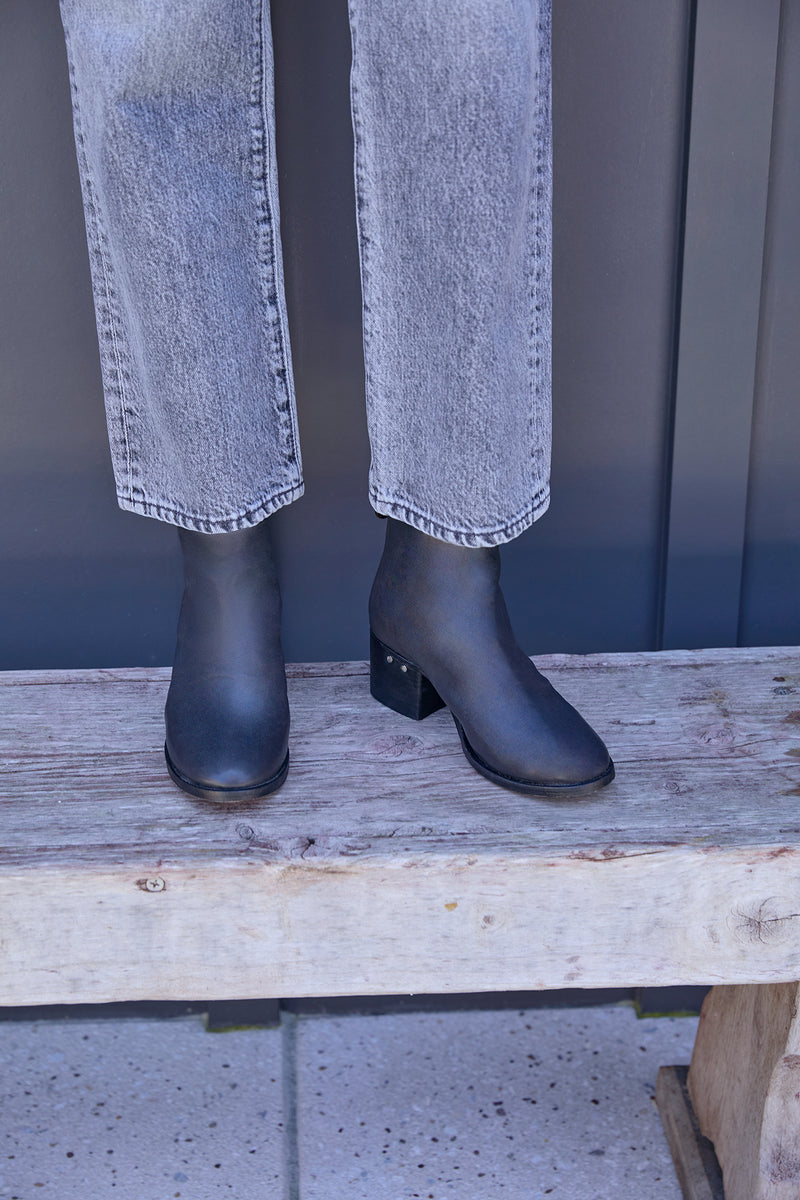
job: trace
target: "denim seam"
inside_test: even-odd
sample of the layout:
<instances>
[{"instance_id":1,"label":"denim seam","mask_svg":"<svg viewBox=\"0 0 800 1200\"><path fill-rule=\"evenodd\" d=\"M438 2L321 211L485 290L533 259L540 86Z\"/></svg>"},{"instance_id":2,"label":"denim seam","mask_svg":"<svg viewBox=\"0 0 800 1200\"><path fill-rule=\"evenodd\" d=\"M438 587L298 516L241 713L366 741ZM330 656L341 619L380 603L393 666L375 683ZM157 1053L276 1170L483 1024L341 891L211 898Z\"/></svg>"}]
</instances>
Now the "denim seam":
<instances>
[{"instance_id":1,"label":"denim seam","mask_svg":"<svg viewBox=\"0 0 800 1200\"><path fill-rule=\"evenodd\" d=\"M229 514L214 517L187 511L183 508L151 500L130 497L118 492L117 498L121 508L199 532L215 533L230 532L252 526L271 515L280 508L286 506L304 494L304 484L300 481L281 492L271 493L268 497Z\"/></svg>"},{"instance_id":2,"label":"denim seam","mask_svg":"<svg viewBox=\"0 0 800 1200\"><path fill-rule=\"evenodd\" d=\"M474 547L497 544L512 540L536 521L548 508L550 497L549 483L545 483L536 493L530 503L519 513L503 524L486 529L455 529L440 522L406 499L393 496L380 495L377 489L370 487L370 499L373 507L377 512L403 521L434 537L461 545Z\"/></svg>"},{"instance_id":3,"label":"denim seam","mask_svg":"<svg viewBox=\"0 0 800 1200\"><path fill-rule=\"evenodd\" d=\"M531 427L545 391L552 392L552 377L542 359L545 348L544 333L549 340L551 333L551 319L545 323L542 310L543 251L547 249L550 236L550 221L541 219L545 200L543 178L546 178L551 159L550 90L551 85L550 56L550 0L540 0L537 28L536 83L536 102L533 116L534 122L535 160L529 210L530 242L531 303L529 345L529 374L531 390ZM539 443L535 429L531 428L531 457L535 457ZM547 345L546 349L548 360L550 351Z\"/></svg>"},{"instance_id":4,"label":"denim seam","mask_svg":"<svg viewBox=\"0 0 800 1200\"><path fill-rule=\"evenodd\" d=\"M272 148L269 117L266 110L265 27L269 18L265 16L266 0L255 0L253 8L254 20L254 66L250 98L250 106L253 119L251 127L251 161L257 213L256 226L256 255L262 270L259 275L272 347L276 352L269 355L270 362L274 364L273 375L277 386L275 402L287 451L287 459L299 467L300 455L293 398L292 372L288 337L281 300L282 277L280 248L278 243L275 214L278 210L273 193L272 176Z\"/></svg>"},{"instance_id":5,"label":"denim seam","mask_svg":"<svg viewBox=\"0 0 800 1200\"><path fill-rule=\"evenodd\" d=\"M115 311L114 291L111 281L113 270L104 249L107 238L101 219L95 184L85 143L85 135L76 74L74 70L74 52L68 55L68 66L73 108L76 151L81 164L81 179L87 230L87 249L96 266L96 274L102 279L105 313L98 312L98 338L101 357L107 367L108 383L117 400L117 413L122 434L127 482L126 498L134 500L133 463L129 426L129 414L123 365L122 339L118 336L117 327L121 325ZM61 10L66 46L71 50L70 24ZM117 385L112 384L112 375Z\"/></svg>"},{"instance_id":6,"label":"denim seam","mask_svg":"<svg viewBox=\"0 0 800 1200\"><path fill-rule=\"evenodd\" d=\"M370 277L368 258L369 239L364 228L363 216L367 206L367 190L364 185L363 150L363 140L359 110L359 93L356 78L356 60L358 49L357 20L354 1L348 0L348 6L351 44L350 101L354 143L353 172L354 176L355 210L362 305L362 355L364 363L364 373L368 423L370 424L370 398L375 392L366 348L373 335L372 315L367 299Z\"/></svg>"}]
</instances>

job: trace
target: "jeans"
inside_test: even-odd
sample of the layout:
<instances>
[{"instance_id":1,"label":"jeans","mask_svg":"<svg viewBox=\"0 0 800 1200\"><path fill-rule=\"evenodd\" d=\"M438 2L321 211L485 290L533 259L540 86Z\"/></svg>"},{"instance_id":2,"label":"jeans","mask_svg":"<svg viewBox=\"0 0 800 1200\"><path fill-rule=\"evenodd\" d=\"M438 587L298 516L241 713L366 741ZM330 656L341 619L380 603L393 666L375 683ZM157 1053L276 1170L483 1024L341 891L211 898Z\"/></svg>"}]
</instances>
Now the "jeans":
<instances>
[{"instance_id":1,"label":"jeans","mask_svg":"<svg viewBox=\"0 0 800 1200\"><path fill-rule=\"evenodd\" d=\"M515 537L545 511L549 500L551 249L550 0L350 0L352 114L371 467L368 491L373 508L443 540L466 546L493 546ZM273 69L268 0L61 0L113 466L120 506L194 530L219 533L253 525L303 493L281 252L274 130Z\"/></svg>"}]
</instances>

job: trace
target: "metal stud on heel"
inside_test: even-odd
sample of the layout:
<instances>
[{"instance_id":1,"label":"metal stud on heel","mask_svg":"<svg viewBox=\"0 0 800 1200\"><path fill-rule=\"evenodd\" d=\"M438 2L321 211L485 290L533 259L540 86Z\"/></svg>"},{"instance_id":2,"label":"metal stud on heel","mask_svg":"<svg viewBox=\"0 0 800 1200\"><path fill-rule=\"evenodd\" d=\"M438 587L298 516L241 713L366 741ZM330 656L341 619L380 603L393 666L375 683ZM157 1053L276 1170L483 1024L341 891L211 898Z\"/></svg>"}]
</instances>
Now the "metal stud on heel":
<instances>
[{"instance_id":1,"label":"metal stud on heel","mask_svg":"<svg viewBox=\"0 0 800 1200\"><path fill-rule=\"evenodd\" d=\"M428 679L415 665L386 646L371 631L370 636L370 688L372 696L382 704L404 716L417 720L421 720L443 707L444 702Z\"/></svg>"}]
</instances>

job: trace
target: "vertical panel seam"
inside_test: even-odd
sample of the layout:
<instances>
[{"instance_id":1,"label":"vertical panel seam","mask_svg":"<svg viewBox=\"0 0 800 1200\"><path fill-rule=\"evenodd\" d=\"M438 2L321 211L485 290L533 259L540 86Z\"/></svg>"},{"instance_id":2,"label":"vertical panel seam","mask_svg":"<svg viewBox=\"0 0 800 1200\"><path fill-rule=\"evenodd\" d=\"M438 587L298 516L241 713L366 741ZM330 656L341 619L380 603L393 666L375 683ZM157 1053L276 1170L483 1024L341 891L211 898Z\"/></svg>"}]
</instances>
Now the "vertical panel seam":
<instances>
[{"instance_id":1,"label":"vertical panel seam","mask_svg":"<svg viewBox=\"0 0 800 1200\"><path fill-rule=\"evenodd\" d=\"M692 109L696 42L697 0L689 0L686 13L684 100L679 193L676 209L676 239L673 290L671 348L664 432L664 449L662 461L661 502L659 521L656 578L656 603L654 649L663 649L666 599L675 425L677 401L678 367L687 211Z\"/></svg>"},{"instance_id":2,"label":"vertical panel seam","mask_svg":"<svg viewBox=\"0 0 800 1200\"><path fill-rule=\"evenodd\" d=\"M765 316L765 301L771 255L772 210L775 196L774 184L776 131L778 124L778 99L779 83L784 71L786 9L786 0L781 0L779 16L773 96L768 178L763 241L758 320L754 372L744 530L739 587L739 599L737 629L737 647L742 645L743 607L743 591L750 539L753 495L752 481L755 452L755 416L761 390L761 377L764 364Z\"/></svg>"}]
</instances>

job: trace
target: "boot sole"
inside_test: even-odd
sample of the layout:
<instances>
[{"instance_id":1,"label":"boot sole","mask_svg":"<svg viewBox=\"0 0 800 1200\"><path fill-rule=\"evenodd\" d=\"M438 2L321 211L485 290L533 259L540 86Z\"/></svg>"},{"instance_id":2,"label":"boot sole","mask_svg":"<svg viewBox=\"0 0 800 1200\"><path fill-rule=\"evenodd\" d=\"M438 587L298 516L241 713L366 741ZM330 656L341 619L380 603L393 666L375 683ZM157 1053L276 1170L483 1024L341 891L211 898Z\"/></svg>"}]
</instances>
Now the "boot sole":
<instances>
[{"instance_id":1,"label":"boot sole","mask_svg":"<svg viewBox=\"0 0 800 1200\"><path fill-rule=\"evenodd\" d=\"M261 798L277 790L286 779L289 766L289 755L288 750L285 759L278 772L270 779L255 785L233 788L216 787L197 783L181 774L172 762L165 743L164 749L166 764L170 777L179 788L195 797L221 805L236 804Z\"/></svg>"},{"instance_id":2,"label":"boot sole","mask_svg":"<svg viewBox=\"0 0 800 1200\"><path fill-rule=\"evenodd\" d=\"M373 697L388 708L414 720L421 720L447 705L431 682L413 662L404 658L383 643L371 631L370 638L370 690ZM615 778L615 769L612 761L603 773L591 779L574 784L548 783L519 779L501 772L484 761L472 748L457 716L451 712L466 759L477 772L497 785L525 794L546 799L577 798L591 794L610 783Z\"/></svg>"}]
</instances>

